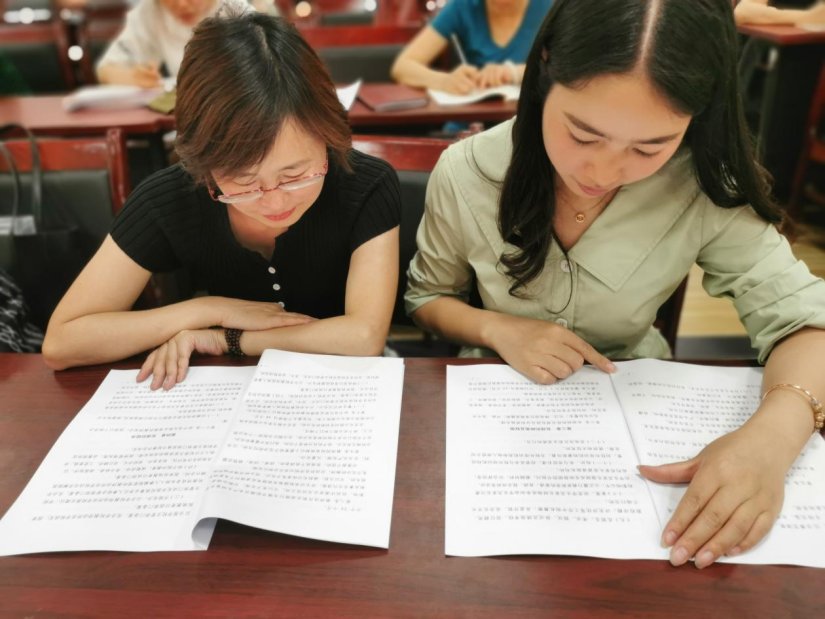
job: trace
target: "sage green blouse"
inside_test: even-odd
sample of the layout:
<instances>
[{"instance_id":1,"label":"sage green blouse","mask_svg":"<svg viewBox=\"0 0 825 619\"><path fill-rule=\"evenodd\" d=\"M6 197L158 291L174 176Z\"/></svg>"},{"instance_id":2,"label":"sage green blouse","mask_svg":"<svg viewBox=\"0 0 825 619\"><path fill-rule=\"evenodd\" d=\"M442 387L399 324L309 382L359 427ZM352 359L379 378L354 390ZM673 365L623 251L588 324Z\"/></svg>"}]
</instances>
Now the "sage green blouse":
<instances>
[{"instance_id":1,"label":"sage green blouse","mask_svg":"<svg viewBox=\"0 0 825 619\"><path fill-rule=\"evenodd\" d=\"M657 174L623 188L565 256L558 244L553 242L541 275L526 287L527 299L514 297L507 292L511 284L499 262L500 255L516 249L502 240L496 217L501 186L512 151L512 120L452 145L444 152L431 175L427 189L425 214L417 233L418 250L409 267L406 307L408 314L442 295L467 300L475 278L484 308L514 315L553 321L567 327L610 358L670 357L669 346L653 324L657 311L696 262L704 270L703 285L709 295L731 299L763 364L775 342L806 325L825 329L825 283L794 257L786 238L748 207L727 209L715 206L699 187L687 152L678 152ZM464 349L465 357L493 354L483 349Z\"/></svg>"}]
</instances>

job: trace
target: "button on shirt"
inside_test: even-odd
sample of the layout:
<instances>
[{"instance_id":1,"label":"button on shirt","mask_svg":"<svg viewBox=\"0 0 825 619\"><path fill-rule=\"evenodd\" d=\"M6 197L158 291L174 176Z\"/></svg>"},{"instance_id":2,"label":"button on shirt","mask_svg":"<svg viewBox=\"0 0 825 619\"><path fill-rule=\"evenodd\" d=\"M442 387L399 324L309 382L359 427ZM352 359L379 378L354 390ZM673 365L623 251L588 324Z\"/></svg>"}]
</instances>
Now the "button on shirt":
<instances>
[{"instance_id":1,"label":"button on shirt","mask_svg":"<svg viewBox=\"0 0 825 619\"><path fill-rule=\"evenodd\" d=\"M747 206L728 209L715 206L699 188L688 151L680 151L659 172L644 180L622 187L611 203L565 255L557 243L551 245L542 274L525 287L526 300L508 294L511 282L498 262L501 255L517 249L503 241L497 226L498 197L512 150L512 120L452 145L441 157L428 183L425 214L417 233L418 252L409 266L406 305L408 314L442 295L467 299L475 277L484 308L513 315L561 322L609 358L669 357L667 342L653 326L657 311L696 262L705 272L702 284L710 295L731 299L763 363L776 341L806 325L825 329L825 282L811 274L805 264L795 259L785 238ZM492 353L479 349L464 349L465 357Z\"/></svg>"}]
</instances>

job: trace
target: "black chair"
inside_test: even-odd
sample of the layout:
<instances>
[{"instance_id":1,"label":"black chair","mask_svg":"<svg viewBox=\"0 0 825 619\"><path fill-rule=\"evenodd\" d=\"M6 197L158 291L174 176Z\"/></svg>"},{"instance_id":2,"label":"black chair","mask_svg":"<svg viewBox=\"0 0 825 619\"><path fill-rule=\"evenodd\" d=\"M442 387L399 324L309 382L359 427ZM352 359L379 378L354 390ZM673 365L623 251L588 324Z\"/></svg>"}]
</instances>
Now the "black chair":
<instances>
[{"instance_id":1,"label":"black chair","mask_svg":"<svg viewBox=\"0 0 825 619\"><path fill-rule=\"evenodd\" d=\"M125 141L121 131L112 129L104 136L76 138L38 138L37 143L41 164L43 217L44 221L57 221L79 227L79 244L72 265L53 264L48 267L55 270L81 267L91 256L109 231L115 213L121 209L129 190L128 171L125 158ZM15 138L4 141L20 173L21 183L21 214L30 213L31 177L32 164L29 140ZM34 289L26 294L31 307L33 322L44 328L56 304L66 291ZM0 196L12 195L12 179L3 166L0 176ZM65 273L66 289L77 272Z\"/></svg>"},{"instance_id":2,"label":"black chair","mask_svg":"<svg viewBox=\"0 0 825 619\"><path fill-rule=\"evenodd\" d=\"M430 138L353 136L353 147L358 150L385 160L397 170L400 182L402 202L400 232L399 279L392 321L393 325L412 325L413 323L404 310L404 293L406 289L408 267L417 249L415 236L424 211L424 203L426 188L430 173L442 152L451 142L447 140Z\"/></svg>"},{"instance_id":3,"label":"black chair","mask_svg":"<svg viewBox=\"0 0 825 619\"><path fill-rule=\"evenodd\" d=\"M329 70L334 82L341 84L361 79L367 82L391 82L390 70L395 59L405 45L416 35L418 28L414 26L375 26L355 25L353 26L318 27L306 27L300 29L301 34L309 44L319 55Z\"/></svg>"},{"instance_id":4,"label":"black chair","mask_svg":"<svg viewBox=\"0 0 825 619\"><path fill-rule=\"evenodd\" d=\"M66 24L59 20L27 24L0 24L0 52L14 66L33 94L64 93L76 88L76 82L68 54L68 37Z\"/></svg>"}]
</instances>

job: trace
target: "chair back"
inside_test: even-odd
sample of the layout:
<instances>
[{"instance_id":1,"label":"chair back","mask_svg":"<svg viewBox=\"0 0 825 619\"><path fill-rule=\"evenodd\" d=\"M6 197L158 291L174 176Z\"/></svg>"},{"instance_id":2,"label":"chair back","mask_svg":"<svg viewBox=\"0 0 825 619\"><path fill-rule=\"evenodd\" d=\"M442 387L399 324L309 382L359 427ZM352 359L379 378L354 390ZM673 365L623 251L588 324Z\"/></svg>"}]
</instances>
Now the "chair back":
<instances>
[{"instance_id":1,"label":"chair back","mask_svg":"<svg viewBox=\"0 0 825 619\"><path fill-rule=\"evenodd\" d=\"M65 23L61 20L26 24L0 24L0 53L13 65L33 94L62 93L75 89L76 83L68 54L68 37Z\"/></svg>"},{"instance_id":2,"label":"chair back","mask_svg":"<svg viewBox=\"0 0 825 619\"><path fill-rule=\"evenodd\" d=\"M811 169L811 164L818 166L825 166L825 60L823 60L818 80L812 98L805 127L805 134L802 148L793 178L788 208L789 214L793 216L799 216L806 180Z\"/></svg>"},{"instance_id":3,"label":"chair back","mask_svg":"<svg viewBox=\"0 0 825 619\"><path fill-rule=\"evenodd\" d=\"M399 278L392 320L392 324L407 325L413 324L404 309L404 293L406 289L408 267L417 249L415 236L424 212L424 202L427 183L431 172L442 152L451 142L443 139L406 137L353 136L353 148L384 160L394 167L398 173L401 190L401 215L399 247Z\"/></svg>"},{"instance_id":4,"label":"chair back","mask_svg":"<svg viewBox=\"0 0 825 619\"><path fill-rule=\"evenodd\" d=\"M352 25L351 26L305 27L300 29L301 34L307 42L318 54L329 70L334 82L340 84L349 83L359 79L369 82L391 82L390 70L395 59L402 49L416 34L418 30L416 26L386 26Z\"/></svg>"}]
</instances>

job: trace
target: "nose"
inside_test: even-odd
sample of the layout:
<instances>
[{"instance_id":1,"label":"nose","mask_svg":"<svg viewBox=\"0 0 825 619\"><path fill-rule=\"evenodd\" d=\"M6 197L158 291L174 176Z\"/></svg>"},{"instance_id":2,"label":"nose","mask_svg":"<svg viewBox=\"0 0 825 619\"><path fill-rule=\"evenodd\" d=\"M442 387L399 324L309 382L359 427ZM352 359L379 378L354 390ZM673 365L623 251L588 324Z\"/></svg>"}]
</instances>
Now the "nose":
<instances>
[{"instance_id":1,"label":"nose","mask_svg":"<svg viewBox=\"0 0 825 619\"><path fill-rule=\"evenodd\" d=\"M278 190L270 190L264 192L259 201L262 205L268 208L277 209L283 206L286 201L286 192Z\"/></svg>"},{"instance_id":2,"label":"nose","mask_svg":"<svg viewBox=\"0 0 825 619\"><path fill-rule=\"evenodd\" d=\"M605 148L595 155L591 162L588 170L590 178L594 184L601 188L612 187L619 184L622 175L623 161L623 154L614 150Z\"/></svg>"}]
</instances>

